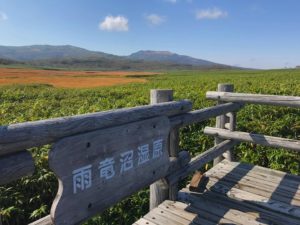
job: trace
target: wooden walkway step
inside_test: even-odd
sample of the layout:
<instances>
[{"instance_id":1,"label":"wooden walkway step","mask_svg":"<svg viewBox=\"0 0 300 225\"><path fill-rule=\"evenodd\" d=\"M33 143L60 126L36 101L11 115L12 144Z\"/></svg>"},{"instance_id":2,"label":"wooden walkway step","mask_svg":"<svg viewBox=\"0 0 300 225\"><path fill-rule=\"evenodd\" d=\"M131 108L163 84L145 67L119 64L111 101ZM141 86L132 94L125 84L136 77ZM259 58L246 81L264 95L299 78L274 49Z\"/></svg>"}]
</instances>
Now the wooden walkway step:
<instances>
[{"instance_id":1,"label":"wooden walkway step","mask_svg":"<svg viewBox=\"0 0 300 225\"><path fill-rule=\"evenodd\" d=\"M224 160L205 174L209 179L205 193L198 193L192 192L187 188L182 189L178 194L178 201L165 201L134 224L139 225L201 225L209 225L222 224L231 225L235 224L244 225L300 225L300 177L261 167L242 163L230 162Z\"/></svg>"}]
</instances>

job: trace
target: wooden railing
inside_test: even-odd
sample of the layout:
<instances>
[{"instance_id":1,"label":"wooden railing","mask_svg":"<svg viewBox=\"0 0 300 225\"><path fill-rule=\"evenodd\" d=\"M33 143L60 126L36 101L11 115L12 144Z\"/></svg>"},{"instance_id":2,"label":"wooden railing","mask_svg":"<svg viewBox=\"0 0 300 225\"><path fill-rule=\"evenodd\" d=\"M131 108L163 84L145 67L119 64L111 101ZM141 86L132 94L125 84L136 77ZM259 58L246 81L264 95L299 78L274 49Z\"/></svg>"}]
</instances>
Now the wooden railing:
<instances>
[{"instance_id":1,"label":"wooden railing","mask_svg":"<svg viewBox=\"0 0 300 225\"><path fill-rule=\"evenodd\" d=\"M151 105L128 108L75 116L9 125L0 127L0 185L6 184L25 176L31 175L34 171L34 162L30 152L24 149L49 144L54 144L49 155L49 165L59 179L59 188L57 196L52 206L50 215L31 224L76 224L85 220L111 206L137 191L150 185L150 209L154 208L167 199L176 200L178 189L178 182L200 168L207 163L213 160L215 164L226 158L231 161L233 160L232 148L241 141L250 142L266 146L279 147L300 151L300 141L236 131L236 112L248 103L295 107L300 107L300 97L234 93L232 84L219 84L217 92L207 92L206 98L218 101L216 106L192 111L192 104L189 100L173 101L173 90L151 90ZM188 151L179 151L179 128L206 120L216 117L216 128L206 127L204 133L215 137L215 146L191 159Z\"/></svg>"}]
</instances>

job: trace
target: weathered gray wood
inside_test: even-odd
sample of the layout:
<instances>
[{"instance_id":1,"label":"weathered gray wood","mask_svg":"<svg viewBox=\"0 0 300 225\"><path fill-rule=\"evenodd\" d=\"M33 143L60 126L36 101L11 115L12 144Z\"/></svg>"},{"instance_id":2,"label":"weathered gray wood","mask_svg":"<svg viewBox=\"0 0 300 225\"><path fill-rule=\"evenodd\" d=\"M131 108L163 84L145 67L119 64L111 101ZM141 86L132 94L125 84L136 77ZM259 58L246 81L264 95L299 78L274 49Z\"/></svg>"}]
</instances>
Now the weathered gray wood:
<instances>
[{"instance_id":1,"label":"weathered gray wood","mask_svg":"<svg viewBox=\"0 0 300 225\"><path fill-rule=\"evenodd\" d=\"M155 223L150 222L152 221L147 220L144 218L140 218L139 220L134 223L134 225L158 225Z\"/></svg>"},{"instance_id":2,"label":"weathered gray wood","mask_svg":"<svg viewBox=\"0 0 300 225\"><path fill-rule=\"evenodd\" d=\"M179 130L176 128L172 129L171 128L170 135L170 146L169 153L170 157L178 157L179 149L180 151L179 146Z\"/></svg>"},{"instance_id":3,"label":"weathered gray wood","mask_svg":"<svg viewBox=\"0 0 300 225\"><path fill-rule=\"evenodd\" d=\"M158 206L160 204L169 197L169 187L165 180L161 179L150 185L149 209L151 210ZM158 90L154 89L150 91L150 104L153 105L162 103L168 101L172 101L173 99L173 90L164 90L160 89ZM168 144L170 150L170 142L171 138L169 138L169 142Z\"/></svg>"},{"instance_id":4,"label":"weathered gray wood","mask_svg":"<svg viewBox=\"0 0 300 225\"><path fill-rule=\"evenodd\" d=\"M150 103L151 105L161 103L173 101L173 90L169 89L154 89L150 90Z\"/></svg>"},{"instance_id":5,"label":"weathered gray wood","mask_svg":"<svg viewBox=\"0 0 300 225\"><path fill-rule=\"evenodd\" d=\"M182 101L162 103L162 104L142 106L137 107L120 109L74 116L30 122L9 125L0 127L0 155L4 155L23 150L24 149L51 143L56 141L63 137L105 128L124 124L161 115L172 116L190 111L192 107L192 102L185 100Z\"/></svg>"},{"instance_id":6,"label":"weathered gray wood","mask_svg":"<svg viewBox=\"0 0 300 225\"><path fill-rule=\"evenodd\" d=\"M226 114L226 113L240 110L243 106L243 104L235 103L226 103L224 104L218 105L198 110L195 110L190 112L175 116L171 117L170 118L171 127L177 128L182 127L196 123L201 122L220 115Z\"/></svg>"},{"instance_id":7,"label":"weathered gray wood","mask_svg":"<svg viewBox=\"0 0 300 225\"><path fill-rule=\"evenodd\" d=\"M59 189L51 209L51 216L56 225L79 223L113 205L128 196L147 186L166 175L169 167L168 144L168 137L170 129L168 117L157 117L116 127L104 129L79 135L68 137L63 139L54 145L49 154L49 165L59 179Z\"/></svg>"},{"instance_id":8,"label":"weathered gray wood","mask_svg":"<svg viewBox=\"0 0 300 225\"><path fill-rule=\"evenodd\" d=\"M175 128L171 130L170 135L170 141L169 139L170 147L170 151L169 153L170 157L178 157L179 147L179 130L176 128ZM178 183L176 183L174 184L169 186L169 191L168 196L169 194L169 199L175 201L177 197L178 189Z\"/></svg>"},{"instance_id":9,"label":"weathered gray wood","mask_svg":"<svg viewBox=\"0 0 300 225\"><path fill-rule=\"evenodd\" d=\"M233 170L234 170L235 174L237 174L242 176L241 180L250 178L254 183L261 184L259 183L267 184L268 188L272 188L277 187L280 182L284 179L284 186L280 187L280 189L282 188L288 192L291 193L296 193L300 198L300 189L299 182L295 182L294 180L291 180L289 174L287 174L281 178L276 176L276 175L265 173L264 173L256 168L259 166L253 166L247 169L248 168L242 168L241 162L236 165L231 164L232 162L227 161L227 163L224 163L225 159L220 166L218 166L216 170L212 169L205 173L209 175L213 173L216 174L216 173L220 174L230 173ZM228 177L232 177L230 176L232 175L228 174Z\"/></svg>"},{"instance_id":10,"label":"weathered gray wood","mask_svg":"<svg viewBox=\"0 0 300 225\"><path fill-rule=\"evenodd\" d=\"M151 106L143 106L130 109L120 109L113 111L109 111L82 115L31 122L29 122L0 127L0 155L9 154L13 152L21 151L24 149L53 142L63 137L73 135L120 124L124 124L130 122L151 117L165 114L169 114L171 122L171 127L177 127L184 126L203 121L215 116L240 109L242 105L234 103L229 103L194 111L180 115L173 116L182 112L186 112L191 110L191 103L187 101L166 103Z\"/></svg>"},{"instance_id":11,"label":"weathered gray wood","mask_svg":"<svg viewBox=\"0 0 300 225\"><path fill-rule=\"evenodd\" d=\"M284 178L284 188L288 190L289 191L293 190L294 193L296 189L300 194L299 177L297 175L298 181L294 179L296 175L292 175L284 172L284 176L276 173L280 171L273 170L266 168L243 163L239 163L233 164L233 162L230 162L226 160L225 159L219 167L218 165L218 174L221 170L222 172L220 173L224 173L229 172L233 170L238 174L243 174L247 173L246 176L249 177L256 182L264 182L271 186L278 185ZM208 173L215 170L210 169L207 173Z\"/></svg>"},{"instance_id":12,"label":"weathered gray wood","mask_svg":"<svg viewBox=\"0 0 300 225\"><path fill-rule=\"evenodd\" d=\"M256 174L260 174L266 176L278 177L280 180L285 177L288 178L289 182L292 182L298 185L300 182L300 176L295 175L272 169L263 167L254 166L251 164L235 162L230 162L231 165L240 166L238 167L244 169L248 170L255 171ZM226 160L221 163L225 164L229 164L229 162L227 162Z\"/></svg>"},{"instance_id":13,"label":"weathered gray wood","mask_svg":"<svg viewBox=\"0 0 300 225\"><path fill-rule=\"evenodd\" d=\"M150 185L150 189L149 206L149 210L151 210L155 208L161 203L169 197L169 186L165 179L161 179Z\"/></svg>"},{"instance_id":14,"label":"weathered gray wood","mask_svg":"<svg viewBox=\"0 0 300 225\"><path fill-rule=\"evenodd\" d=\"M213 200L217 197L210 194L210 199L206 193L203 195L194 195L186 189L183 189L180 193L181 196L184 196L185 200L190 203L189 210L195 212L211 221L213 221L217 224L221 224L240 225L245 224L258 225L262 225L266 223L260 223L256 221L256 217L246 213L234 208L229 208L226 204L222 205L217 203Z\"/></svg>"},{"instance_id":15,"label":"weathered gray wood","mask_svg":"<svg viewBox=\"0 0 300 225\"><path fill-rule=\"evenodd\" d=\"M247 168L243 168L243 164L239 163L235 166L227 161L229 163L221 163L221 165L208 171L206 174L211 178L221 180L226 183L230 183L237 184L238 188L242 190L247 190L250 192L258 194L262 196L268 197L272 197L273 200L277 198L282 202L290 203L294 202L294 204L300 206L300 190L299 181L298 183L288 174L280 178L273 174L263 173L256 169L262 167L254 166ZM276 193L272 196L273 191ZM293 199L291 202L291 198Z\"/></svg>"},{"instance_id":16,"label":"weathered gray wood","mask_svg":"<svg viewBox=\"0 0 300 225\"><path fill-rule=\"evenodd\" d=\"M236 113L234 112L229 112L231 113L227 113L226 116L228 117L229 121L229 127L227 128L226 127L227 122L224 127L225 129L230 129L228 130L233 131L236 129ZM234 157L233 148L229 150L225 153L224 154L224 158L228 160L229 161L234 161Z\"/></svg>"},{"instance_id":17,"label":"weathered gray wood","mask_svg":"<svg viewBox=\"0 0 300 225\"><path fill-rule=\"evenodd\" d=\"M230 123L225 123L225 124L224 128L230 130L230 125L231 127Z\"/></svg>"},{"instance_id":18,"label":"weathered gray wood","mask_svg":"<svg viewBox=\"0 0 300 225\"><path fill-rule=\"evenodd\" d=\"M245 175L245 171L241 172L236 169L229 171L223 172L221 169L216 171L205 174L209 177L209 181L212 182L207 185L207 187L212 186L217 191L221 191L221 188L228 192L232 190L232 188L237 188L240 190L257 195L262 196L269 199L269 203L273 203L275 205L285 205L285 210L288 211L286 206L291 205L291 206L287 208L299 208L300 204L300 190L296 188L292 188L287 186L283 183L279 182L275 183L264 181L266 180L257 179L255 176ZM292 210L296 213L297 210ZM216 185L213 183L217 183Z\"/></svg>"},{"instance_id":19,"label":"weathered gray wood","mask_svg":"<svg viewBox=\"0 0 300 225\"><path fill-rule=\"evenodd\" d=\"M270 184L266 182L260 181L251 176L246 176L239 180L234 177L242 175L238 173L235 175L227 175L219 171L219 173L214 173L209 175L209 183L207 187L213 186L211 190L224 193L230 190L230 194L234 194L232 191L237 187L240 191L249 193L249 196L256 195L263 197L256 200L268 199L268 204L272 204L275 208L280 208L285 211L291 215L295 213L300 215L300 207L299 190L284 186L284 184L277 183L277 186L272 183ZM274 191L277 194L273 195Z\"/></svg>"},{"instance_id":20,"label":"weathered gray wood","mask_svg":"<svg viewBox=\"0 0 300 225\"><path fill-rule=\"evenodd\" d=\"M300 141L289 139L270 136L263 135L259 134L246 133L246 132L231 131L223 129L215 128L211 127L207 127L204 129L204 133L208 135L216 136L220 138L234 140L242 142L243 141L259 144L265 146L267 146L279 148L284 148L300 152Z\"/></svg>"},{"instance_id":21,"label":"weathered gray wood","mask_svg":"<svg viewBox=\"0 0 300 225\"><path fill-rule=\"evenodd\" d=\"M172 130L171 128L169 139L169 147L170 145L169 152L169 156L177 158L178 157L179 149L179 129L177 128L173 128ZM178 189L178 183L172 184L174 185L169 186L168 198L175 201L177 197Z\"/></svg>"},{"instance_id":22,"label":"weathered gray wood","mask_svg":"<svg viewBox=\"0 0 300 225\"><path fill-rule=\"evenodd\" d=\"M224 115L217 116L216 119L216 127L219 128L225 128L225 125L228 119L227 120L226 114L222 114ZM217 89L218 91L229 92L233 92L233 88L234 88L232 84L218 84L218 88ZM219 155L216 159L215 157L213 164L214 166L220 162L224 159L224 157L223 155ZM216 145L222 142L223 140L217 137L215 137L215 145ZM227 158L231 158L231 154L229 150L227 153ZM219 105L225 103L223 102L218 100L218 103Z\"/></svg>"},{"instance_id":23,"label":"weathered gray wood","mask_svg":"<svg viewBox=\"0 0 300 225\"><path fill-rule=\"evenodd\" d=\"M209 191L202 195L193 194L187 189L183 189L182 191L185 195L186 201L190 202L190 206L191 211L195 211L202 215L207 217L218 222L223 219L228 220L220 224L225 224L254 225L270 225L274 224L274 221L270 221L269 218L265 218L264 215L260 215L260 210L248 208L248 212L244 207L240 207L240 202L234 201L228 197L224 198L223 196ZM277 223L280 224L290 224L288 223ZM290 220L284 220L287 222Z\"/></svg>"},{"instance_id":24,"label":"weathered gray wood","mask_svg":"<svg viewBox=\"0 0 300 225\"><path fill-rule=\"evenodd\" d=\"M187 151L180 151L178 155L178 157L170 157L170 163L169 167L168 174L175 172L184 167L191 161L191 157L189 152Z\"/></svg>"},{"instance_id":25,"label":"weathered gray wood","mask_svg":"<svg viewBox=\"0 0 300 225\"><path fill-rule=\"evenodd\" d=\"M51 219L51 216L49 215L47 216L42 218L27 225L54 225L54 224Z\"/></svg>"},{"instance_id":26,"label":"weathered gray wood","mask_svg":"<svg viewBox=\"0 0 300 225\"><path fill-rule=\"evenodd\" d=\"M300 220L300 208L296 206L283 202L272 200L271 200L267 197L256 194L236 188L231 188L229 193L228 190L228 186L225 185L211 180L209 184L213 186L213 191L217 191L219 193L226 195L231 198L240 201L249 202L247 203L257 205L261 207L262 207L275 211L286 214L290 216L298 217Z\"/></svg>"},{"instance_id":27,"label":"weathered gray wood","mask_svg":"<svg viewBox=\"0 0 300 225\"><path fill-rule=\"evenodd\" d=\"M292 96L288 96L266 95L258 94L236 93L230 93L222 91L214 92L215 91L210 91L206 93L206 98L209 99L221 101L226 102L237 102L255 104L262 104L267 105L282 106L295 107L299 108L300 106L300 97Z\"/></svg>"},{"instance_id":28,"label":"weathered gray wood","mask_svg":"<svg viewBox=\"0 0 300 225\"><path fill-rule=\"evenodd\" d=\"M290 215L286 215L277 211L274 211L269 208L260 206L260 204L255 204L255 202L239 200L236 197L235 199L231 197L227 196L223 194L218 194L213 197L215 198L210 198L212 196L208 195L208 196L210 199L220 205L221 205L225 204L226 206L234 208L250 214L257 217L256 221L268 223L267 224L269 225L280 224L298 225L300 224L300 220Z\"/></svg>"},{"instance_id":29,"label":"weathered gray wood","mask_svg":"<svg viewBox=\"0 0 300 225\"><path fill-rule=\"evenodd\" d=\"M12 181L14 181L25 176L28 176L33 174L34 170L34 161L29 151L23 151L21 152L15 153L13 154L0 157L0 185L6 184Z\"/></svg>"},{"instance_id":30,"label":"weathered gray wood","mask_svg":"<svg viewBox=\"0 0 300 225\"><path fill-rule=\"evenodd\" d=\"M170 159L170 163L168 171L168 173L172 173L172 172L177 170L187 165L191 158L189 152L185 151L181 151L178 156L179 157L171 157ZM30 225L54 225L53 223L50 215L47 216L42 218L36 221L29 224ZM145 222L149 222L149 224L152 224L148 221L144 221L146 220L142 218L140 220L135 223L135 224L139 224L139 225L143 224L147 225L146 224Z\"/></svg>"},{"instance_id":31,"label":"weathered gray wood","mask_svg":"<svg viewBox=\"0 0 300 225\"><path fill-rule=\"evenodd\" d=\"M217 157L217 156L222 154L230 148L234 146L238 142L227 140L226 140L215 146L193 158L192 159L189 164L186 165L186 166L179 170L168 175L166 178L169 184L170 185L171 185L186 177L191 173L200 168L204 165L212 160Z\"/></svg>"},{"instance_id":32,"label":"weathered gray wood","mask_svg":"<svg viewBox=\"0 0 300 225\"><path fill-rule=\"evenodd\" d=\"M190 221L184 218L179 216L163 210L158 208L154 208L156 209L150 210L152 211L148 214L144 216L144 218L155 223L159 225L190 225Z\"/></svg>"},{"instance_id":33,"label":"weathered gray wood","mask_svg":"<svg viewBox=\"0 0 300 225\"><path fill-rule=\"evenodd\" d=\"M272 192L276 186L276 195L283 195L279 197L283 199L285 194L284 190L288 190L291 188L285 185L289 182L294 183L294 177L284 173L277 174L277 171L273 174L270 169L237 163L224 160L204 174L210 179L207 185L207 190L202 194L190 192L188 188L182 189L178 194L180 200L186 203L175 201L165 201L154 210L150 211L145 217L146 221L151 221L156 224L166 225L167 224L204 224L208 225L221 224L235 224L264 225L283 224L296 225L300 224L300 209L294 200L288 202L288 197L283 201L276 199ZM299 198L299 184L293 187L298 189L297 193L291 190L289 194L295 198ZM269 179L259 178L264 172ZM254 174L260 173L256 180ZM285 180L282 182L279 176ZM140 223L145 225L148 223ZM268 176L274 176L273 178Z\"/></svg>"},{"instance_id":34,"label":"weathered gray wood","mask_svg":"<svg viewBox=\"0 0 300 225\"><path fill-rule=\"evenodd\" d=\"M261 207L278 213L283 213L290 217L297 217L300 222L300 188L299 183L294 185L294 178L287 174L278 179L277 175L272 173L268 173L268 171L274 171L274 170L252 165L246 165L243 163L235 163L225 160L205 173L209 177L209 181L207 187L211 192L219 193L223 196L228 196L229 198L241 201L257 208ZM262 173L263 170L267 173Z\"/></svg>"},{"instance_id":35,"label":"weathered gray wood","mask_svg":"<svg viewBox=\"0 0 300 225\"><path fill-rule=\"evenodd\" d=\"M221 218L221 221L218 221L218 223L212 221L211 218L209 218L203 215L201 212L195 211L193 209L190 205L180 202L176 201L177 202L171 201L165 201L164 203L159 206L159 208L163 209L166 211L168 211L176 215L178 215L191 221L189 225L211 225L222 224L223 220Z\"/></svg>"}]
</instances>

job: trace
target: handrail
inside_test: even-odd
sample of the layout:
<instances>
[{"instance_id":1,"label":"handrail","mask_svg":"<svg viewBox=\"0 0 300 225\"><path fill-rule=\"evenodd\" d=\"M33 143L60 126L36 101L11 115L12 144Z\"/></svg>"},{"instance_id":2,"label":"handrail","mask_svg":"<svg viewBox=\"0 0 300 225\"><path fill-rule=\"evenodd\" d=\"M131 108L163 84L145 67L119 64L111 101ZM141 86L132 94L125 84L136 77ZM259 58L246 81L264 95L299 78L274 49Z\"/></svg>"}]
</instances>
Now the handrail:
<instances>
[{"instance_id":1,"label":"handrail","mask_svg":"<svg viewBox=\"0 0 300 225\"><path fill-rule=\"evenodd\" d=\"M260 104L268 105L281 106L294 107L299 108L300 106L300 97L294 96L288 96L266 95L258 94L238 93L226 92L208 91L206 94L206 98L212 100L216 100L226 102L237 102L241 103Z\"/></svg>"},{"instance_id":2,"label":"handrail","mask_svg":"<svg viewBox=\"0 0 300 225\"><path fill-rule=\"evenodd\" d=\"M177 128L189 125L209 119L213 117L228 113L228 112L237 111L243 106L237 103L229 103L205 108L199 110L191 111L191 103L187 100L176 102L162 103L150 106L143 106L119 110L102 112L66 117L14 124L0 127L0 156L24 150L28 148L35 147L54 142L59 139L64 137L117 125L125 124L134 121L165 114L170 116L170 124L172 128Z\"/></svg>"},{"instance_id":3,"label":"handrail","mask_svg":"<svg viewBox=\"0 0 300 225\"><path fill-rule=\"evenodd\" d=\"M211 136L219 137L225 139L232 140L249 142L266 146L274 147L279 148L284 148L300 152L300 141L289 139L258 134L243 132L235 131L231 131L223 129L210 127L206 127L203 132L208 135L213 135Z\"/></svg>"},{"instance_id":4,"label":"handrail","mask_svg":"<svg viewBox=\"0 0 300 225\"><path fill-rule=\"evenodd\" d=\"M207 120L214 117L222 115L227 113L236 111L240 110L243 106L243 104L235 103L226 103L220 105L204 108L199 110L195 110L190 112L175 116L171 117L170 118L171 127L176 128L183 127L189 125Z\"/></svg>"},{"instance_id":5,"label":"handrail","mask_svg":"<svg viewBox=\"0 0 300 225\"><path fill-rule=\"evenodd\" d=\"M236 145L237 143L236 141L226 140L215 146L198 155L191 159L191 161L185 166L176 171L176 172L172 173L166 177L166 179L170 185L171 185L185 178L191 173L195 171L203 166L207 163L211 161L216 157L223 154L225 152L229 149Z\"/></svg>"},{"instance_id":6,"label":"handrail","mask_svg":"<svg viewBox=\"0 0 300 225\"><path fill-rule=\"evenodd\" d=\"M24 149L54 142L66 136L90 131L120 124L129 122L133 120L141 120L147 117L163 114L169 114L170 124L172 130L195 123L199 122L230 112L239 110L244 105L236 103L230 103L209 107L180 114L191 109L191 103L185 99L184 101L164 103L148 106L141 106L132 108L88 114L37 121L16 124L0 127L0 142L0 163L1 161L0 171L7 171L2 173L0 184L8 183L27 175L31 175L34 171L34 162L30 154L24 153ZM8 164L10 169L6 170ZM136 114L133 116L130 114Z\"/></svg>"},{"instance_id":7,"label":"handrail","mask_svg":"<svg viewBox=\"0 0 300 225\"><path fill-rule=\"evenodd\" d=\"M124 124L157 116L163 115L170 116L176 115L190 111L192 108L192 102L186 100L175 102L168 102L159 104L134 107L87 114L65 117L44 120L29 122L14 124L0 127L0 156L24 150L28 148L35 147L47 144L52 143L64 137L105 128Z\"/></svg>"}]
</instances>

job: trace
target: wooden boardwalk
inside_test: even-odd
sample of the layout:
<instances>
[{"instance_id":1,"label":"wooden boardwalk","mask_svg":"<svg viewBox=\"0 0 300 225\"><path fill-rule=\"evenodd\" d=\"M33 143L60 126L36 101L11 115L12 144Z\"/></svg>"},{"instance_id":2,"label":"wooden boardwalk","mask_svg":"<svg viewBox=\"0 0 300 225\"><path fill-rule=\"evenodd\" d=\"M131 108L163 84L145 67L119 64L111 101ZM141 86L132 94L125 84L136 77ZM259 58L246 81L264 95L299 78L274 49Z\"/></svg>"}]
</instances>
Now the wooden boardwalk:
<instances>
[{"instance_id":1,"label":"wooden boardwalk","mask_svg":"<svg viewBox=\"0 0 300 225\"><path fill-rule=\"evenodd\" d=\"M137 225L177 225L200 224L206 225L221 224L231 225L235 224L256 225L260 224L285 225L300 225L300 177L269 169L242 163L231 162L224 160L206 173L206 176L210 178L207 186L207 190L203 193L190 192L188 187L181 190L178 195L179 198L177 202L166 200L161 204L135 223Z\"/></svg>"}]
</instances>

